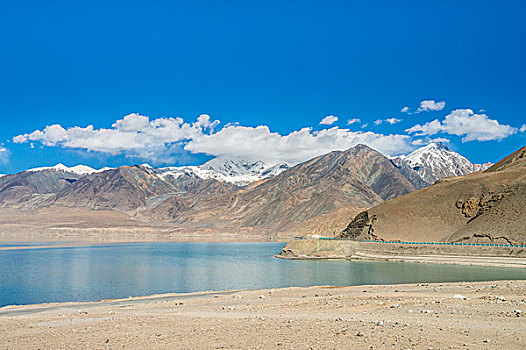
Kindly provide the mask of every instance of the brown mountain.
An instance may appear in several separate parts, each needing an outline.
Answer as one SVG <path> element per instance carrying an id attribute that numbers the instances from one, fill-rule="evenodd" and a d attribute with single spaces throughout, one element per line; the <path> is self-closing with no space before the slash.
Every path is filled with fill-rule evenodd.
<path id="1" fill-rule="evenodd" d="M 364 145 L 359 145 L 343 152 L 339 151 L 329 153 L 293 167 L 288 170 L 250 190 L 231 193 L 216 197 L 208 201 L 200 201 L 174 219 L 174 222 L 191 226 L 205 226 L 228 227 L 235 226 L 264 228 L 273 232 L 286 230 L 297 224 L 344 207 L 369 207 L 384 201 L 414 191 L 414 187 L 388 159 L 380 153 Z"/>
<path id="2" fill-rule="evenodd" d="M 5 206 L 12 206 L 29 208 L 34 206 L 47 199 L 51 195 L 68 187 L 79 179 L 79 175 L 72 173 L 47 169 L 39 171 L 27 171 L 12 175 L 7 175 L 0 178 L 0 205 Z"/>
<path id="3" fill-rule="evenodd" d="M 133 210 L 145 205 L 149 198 L 160 196 L 175 192 L 175 189 L 170 185 L 162 180 L 149 168 L 140 165 L 136 166 L 123 166 L 116 169 L 111 169 L 106 171 L 85 176 L 81 178 L 70 186 L 63 189 L 50 199 L 50 204 L 69 207 L 84 207 L 94 209 L 110 209 L 122 211 L 126 211 Z"/>
<path id="4" fill-rule="evenodd" d="M 338 238 L 361 239 L 428 241 L 515 243 L 526 243 L 526 216 L 524 212 L 526 205 L 526 148 L 525 146 L 483 172 L 479 172 L 464 176 L 439 180 L 436 184 L 392 200 L 387 201 L 357 215 L 341 233 Z"/>

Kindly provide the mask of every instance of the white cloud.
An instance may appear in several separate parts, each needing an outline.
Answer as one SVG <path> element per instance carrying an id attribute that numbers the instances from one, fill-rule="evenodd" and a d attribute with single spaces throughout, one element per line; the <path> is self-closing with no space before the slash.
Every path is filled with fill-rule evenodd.
<path id="1" fill-rule="evenodd" d="M 338 117 L 337 116 L 329 115 L 322 119 L 319 124 L 322 125 L 331 125 L 338 121 Z"/>
<path id="2" fill-rule="evenodd" d="M 400 111 L 400 112 L 404 113 L 409 111 L 409 107 L 408 106 L 404 106 Z"/>
<path id="3" fill-rule="evenodd" d="M 443 110 L 446 104 L 445 101 L 437 102 L 433 100 L 424 100 L 420 102 L 420 106 L 417 110 L 416 113 L 422 112 L 425 111 L 438 111 Z"/>
<path id="4" fill-rule="evenodd" d="M 76 148 L 112 154 L 114 155 L 124 153 L 131 156 L 147 159 L 154 161 L 161 160 L 167 156 L 166 152 L 174 150 L 174 145 L 181 142 L 198 137 L 207 131 L 211 133 L 219 121 L 211 121 L 208 115 L 200 115 L 194 124 L 185 123 L 182 118 L 160 118 L 152 120 L 145 116 L 134 114 L 130 114 L 115 122 L 111 128 L 96 129 L 91 125 L 84 127 L 75 126 L 66 129 L 58 124 L 47 126 L 42 130 L 37 130 L 30 133 L 16 136 L 12 139 L 14 143 L 40 142 L 46 146 L 59 146 L 67 148 Z"/>
<path id="5" fill-rule="evenodd" d="M 368 125 L 368 123 L 364 123 L 361 127 L 362 128 L 366 128 Z"/>
<path id="6" fill-rule="evenodd" d="M 394 117 L 392 118 L 385 119 L 386 122 L 392 125 L 397 123 L 401 121 L 401 119 L 395 118 Z"/>
<path id="7" fill-rule="evenodd" d="M 365 144 L 385 154 L 396 155 L 412 150 L 411 137 L 407 135 L 387 135 L 366 131 L 353 131 L 336 127 L 315 131 L 310 128 L 305 128 L 283 135 L 271 131 L 268 126 L 248 127 L 230 123 L 218 131 L 213 130 L 219 121 L 212 121 L 208 115 L 201 115 L 195 123 L 186 123 L 180 118 L 164 118 L 152 119 L 135 113 L 116 121 L 110 128 L 97 129 L 90 125 L 85 127 L 74 126 L 66 128 L 57 124 L 26 134 L 16 136 L 12 139 L 16 143 L 39 143 L 46 146 L 80 149 L 116 155 L 120 154 L 145 160 L 154 164 L 166 164 L 178 157 L 193 153 L 202 153 L 214 156 L 223 156 L 295 164 L 334 150 L 344 150 L 359 144 Z"/>
<path id="8" fill-rule="evenodd" d="M 365 144 L 385 154 L 394 155 L 400 154 L 412 149 L 410 143 L 411 138 L 406 135 L 386 135 L 370 132 L 352 131 L 335 127 L 314 132 L 311 128 L 305 128 L 283 135 L 270 131 L 269 126 L 248 127 L 236 125 L 228 125 L 218 132 L 202 136 L 192 140 L 185 146 L 185 150 L 195 153 L 203 153 L 215 156 L 237 157 L 249 159 L 259 159 L 270 163 L 284 161 L 292 165 L 335 150 L 345 150 L 358 144 Z"/>
<path id="9" fill-rule="evenodd" d="M 374 121 L 375 126 L 376 125 L 379 125 L 383 123 L 384 122 L 388 123 L 392 125 L 397 123 L 403 120 L 397 118 L 391 117 L 393 118 L 389 118 L 382 120 L 383 119 L 378 119 Z"/>
<path id="10" fill-rule="evenodd" d="M 347 121 L 347 125 L 351 125 L 355 123 L 359 123 L 362 121 L 358 118 L 351 118 L 353 119 L 350 119 Z"/>
<path id="11" fill-rule="evenodd" d="M 523 124 L 520 128 L 520 132 L 526 132 L 526 124 Z"/>
<path id="12" fill-rule="evenodd" d="M 423 125 L 418 124 L 406 130 L 409 133 L 413 133 L 417 136 L 428 135 L 433 135 L 441 132 L 452 135 L 463 136 L 462 141 L 466 142 L 475 140 L 480 141 L 500 140 L 517 132 L 517 128 L 512 127 L 508 125 L 501 124 L 496 120 L 490 119 L 486 114 L 476 114 L 470 109 L 457 109 L 445 117 L 443 121 L 436 120 L 428 122 Z"/>
<path id="13" fill-rule="evenodd" d="M 8 150 L 4 147 L 0 146 L 0 163 L 2 163 L 4 164 L 8 162 L 8 159 L 10 154 L 9 150 Z"/>

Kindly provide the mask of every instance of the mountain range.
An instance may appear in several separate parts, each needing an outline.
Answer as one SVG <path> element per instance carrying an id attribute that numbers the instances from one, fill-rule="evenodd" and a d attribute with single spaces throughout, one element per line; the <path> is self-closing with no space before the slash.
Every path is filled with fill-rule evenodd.
<path id="1" fill-rule="evenodd" d="M 367 146 L 359 145 L 344 151 L 334 151 L 294 166 L 283 163 L 269 164 L 259 161 L 216 158 L 200 166 L 154 168 L 146 164 L 113 168 L 95 169 L 81 165 L 69 168 L 61 164 L 53 167 L 32 169 L 16 174 L 0 177 L 0 206 L 10 210 L 22 211 L 55 208 L 58 216 L 62 208 L 84 208 L 89 210 L 121 212 L 142 223 L 182 228 L 188 230 L 205 229 L 221 231 L 249 228 L 267 233 L 296 234 L 299 226 L 312 233 L 327 234 L 341 231 L 353 215 L 362 210 L 426 187 L 443 177 L 468 174 L 490 165 L 474 165 L 442 144 L 430 144 L 405 156 L 389 158 Z"/>

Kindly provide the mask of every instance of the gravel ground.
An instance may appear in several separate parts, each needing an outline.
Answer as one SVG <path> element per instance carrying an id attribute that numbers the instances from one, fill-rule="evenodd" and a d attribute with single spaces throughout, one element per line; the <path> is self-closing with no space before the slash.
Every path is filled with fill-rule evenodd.
<path id="1" fill-rule="evenodd" d="M 371 286 L 290 288 L 273 290 L 241 291 L 209 293 L 175 294 L 101 302 L 11 306 L 0 309 L 0 349 L 234 349 L 451 349 L 526 349 L 526 281 L 501 281 L 499 282 L 419 284 Z"/>

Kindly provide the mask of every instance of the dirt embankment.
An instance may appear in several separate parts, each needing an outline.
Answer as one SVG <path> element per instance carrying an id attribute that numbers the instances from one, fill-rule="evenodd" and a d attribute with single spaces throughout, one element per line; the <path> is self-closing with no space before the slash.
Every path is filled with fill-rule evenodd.
<path id="1" fill-rule="evenodd" d="M 370 260 L 450 264 L 512 267 L 526 268 L 526 248 L 506 247 L 435 245 L 409 245 L 405 244 L 361 242 L 348 240 L 297 240 L 288 243 L 277 257 L 292 259 L 337 259 Z"/>

